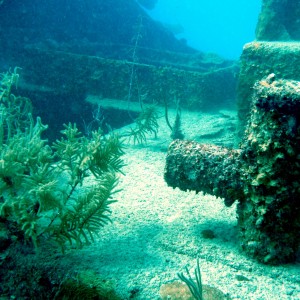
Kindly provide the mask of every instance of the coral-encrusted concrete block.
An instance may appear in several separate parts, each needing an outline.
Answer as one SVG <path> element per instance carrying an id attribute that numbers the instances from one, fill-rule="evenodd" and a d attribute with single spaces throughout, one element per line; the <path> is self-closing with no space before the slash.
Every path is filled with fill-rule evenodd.
<path id="1" fill-rule="evenodd" d="M 250 121 L 247 126 L 245 137 L 239 149 L 235 150 L 223 148 L 212 145 L 203 145 L 193 142 L 176 140 L 170 145 L 165 168 L 165 179 L 170 186 L 185 190 L 189 189 L 209 193 L 223 198 L 228 206 L 238 199 L 238 222 L 242 249 L 251 256 L 264 263 L 275 264 L 289 262 L 295 260 L 300 243 L 300 82 L 284 80 L 275 80 L 275 74 L 270 74 L 266 79 L 256 83 L 254 87 L 255 92 L 252 105 Z"/>
<path id="2" fill-rule="evenodd" d="M 238 122 L 239 120 L 238 129 L 238 138 L 240 141 L 243 136 L 249 115 L 253 92 L 252 88 L 255 82 L 265 77 L 271 73 L 275 73 L 279 77 L 283 79 L 296 80 L 300 80 L 300 71 L 299 67 L 300 63 L 300 42 L 270 42 L 254 41 L 256 42 L 249 43 L 244 46 L 241 58 L 241 64 L 237 92 Z"/>

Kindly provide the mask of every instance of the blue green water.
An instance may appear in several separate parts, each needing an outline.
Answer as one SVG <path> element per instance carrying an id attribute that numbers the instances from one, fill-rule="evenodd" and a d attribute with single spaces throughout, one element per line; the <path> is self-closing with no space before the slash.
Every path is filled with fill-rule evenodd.
<path id="1" fill-rule="evenodd" d="M 243 44 L 255 40 L 255 29 L 258 17 L 261 7 L 261 0 L 204 0 L 158 0 L 154 9 L 148 11 L 153 18 L 174 28 L 174 31 L 181 32 L 175 36 L 180 39 L 186 39 L 188 45 L 205 52 L 212 52 L 217 53 L 226 58 L 232 59 L 236 59 L 241 55 Z"/>

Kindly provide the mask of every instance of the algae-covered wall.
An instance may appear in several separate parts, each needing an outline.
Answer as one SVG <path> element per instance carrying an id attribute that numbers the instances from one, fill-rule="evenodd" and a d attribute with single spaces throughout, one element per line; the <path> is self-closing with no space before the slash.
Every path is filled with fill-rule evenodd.
<path id="1" fill-rule="evenodd" d="M 163 104 L 165 100 L 176 106 L 175 98 L 179 100 L 182 107 L 193 109 L 210 109 L 227 105 L 227 101 L 232 101 L 234 96 L 236 83 L 234 75 L 238 72 L 238 68 L 235 64 L 214 69 L 208 66 L 206 70 L 202 70 L 182 65 L 162 64 L 158 65 L 120 60 L 56 51 L 42 51 L 35 49 L 27 49 L 23 52 L 22 68 L 29 71 L 23 72 L 24 78 L 23 87 L 27 88 L 27 83 L 33 83 L 57 94 L 80 96 L 84 99 L 88 95 L 96 95 L 100 98 L 105 98 L 136 101 L 140 98 L 147 103 Z M 34 61 L 39 67 L 31 66 Z M 179 58 L 183 55 L 174 53 Z M 224 89 L 228 91 L 224 96 Z"/>

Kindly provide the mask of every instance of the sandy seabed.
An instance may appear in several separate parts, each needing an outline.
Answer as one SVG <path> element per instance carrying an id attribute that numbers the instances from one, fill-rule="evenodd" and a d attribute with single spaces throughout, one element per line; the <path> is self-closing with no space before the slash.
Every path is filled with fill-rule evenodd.
<path id="1" fill-rule="evenodd" d="M 193 273 L 198 256 L 201 266 L 202 282 L 217 288 L 234 299 L 268 300 L 300 299 L 300 263 L 277 266 L 265 266 L 247 257 L 240 251 L 237 231 L 236 204 L 229 208 L 224 205 L 223 201 L 212 196 L 182 191 L 168 187 L 163 177 L 167 145 L 170 143 L 170 133 L 162 117 L 159 121 L 160 126 L 157 138 L 149 137 L 146 145 L 135 145 L 130 141 L 126 141 L 126 149 L 123 158 L 126 164 L 123 170 L 125 176 L 121 175 L 118 187 L 123 190 L 116 195 L 117 202 L 112 205 L 112 223 L 104 227 L 97 242 L 80 250 L 66 255 L 66 260 L 77 262 L 78 270 L 90 269 L 115 282 L 116 290 L 124 299 L 136 299 L 151 300 L 160 299 L 159 290 L 162 285 L 178 279 L 177 272 L 183 272 L 186 265 Z M 229 131 L 224 133 L 224 128 L 229 128 L 235 121 L 234 112 L 224 111 L 216 114 L 182 113 L 182 127 L 187 139 L 195 139 L 200 136 L 207 137 L 207 133 L 218 140 L 229 141 L 234 133 Z M 210 239 L 204 238 L 201 231 L 211 229 L 216 237 Z"/>

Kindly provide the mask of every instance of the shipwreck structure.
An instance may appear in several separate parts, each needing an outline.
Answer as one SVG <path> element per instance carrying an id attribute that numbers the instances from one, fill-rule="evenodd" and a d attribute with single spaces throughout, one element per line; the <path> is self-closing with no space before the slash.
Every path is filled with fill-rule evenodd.
<path id="1" fill-rule="evenodd" d="M 30 98 L 33 103 L 35 115 L 41 117 L 50 129 L 45 133 L 50 140 L 55 140 L 59 135 L 60 129 L 64 123 L 76 122 L 81 131 L 86 131 L 85 125 L 94 121 L 93 114 L 100 105 L 107 121 L 112 128 L 118 128 L 132 122 L 132 118 L 128 118 L 128 110 L 132 113 L 132 105 L 142 103 L 163 105 L 167 102 L 169 107 L 176 107 L 175 99 L 180 100 L 181 107 L 196 110 L 212 110 L 234 104 L 239 66 L 235 61 L 227 60 L 216 55 L 197 51 L 188 46 L 185 40 L 179 40 L 163 25 L 151 19 L 138 3 L 150 9 L 155 5 L 155 0 L 82 1 L 78 0 L 69 1 L 53 0 L 16 0 L 12 1 L 4 1 L 0 8 L 1 21 L 0 36 L 2 43 L 0 50 L 0 72 L 5 72 L 10 68 L 19 67 L 20 79 L 18 86 L 18 93 Z M 112 105 L 117 102 L 128 101 L 126 110 L 117 109 Z M 117 124 L 118 119 L 126 119 L 126 123 Z M 97 103 L 88 101 L 92 98 L 98 99 Z M 122 114 L 122 118 L 115 117 Z"/>
<path id="2" fill-rule="evenodd" d="M 189 190 L 202 191 L 223 198 L 227 206 L 238 200 L 237 213 L 241 247 L 246 253 L 264 263 L 275 264 L 295 261 L 300 243 L 300 184 L 299 180 L 300 172 L 300 82 L 288 80 L 275 80 L 274 74 L 270 74 L 266 79 L 255 83 L 255 92 L 252 104 L 250 121 L 247 126 L 245 137 L 239 149 L 231 149 L 188 141 L 175 140 L 169 147 L 164 175 L 167 183 L 173 187 L 177 187 L 185 191 Z"/>

